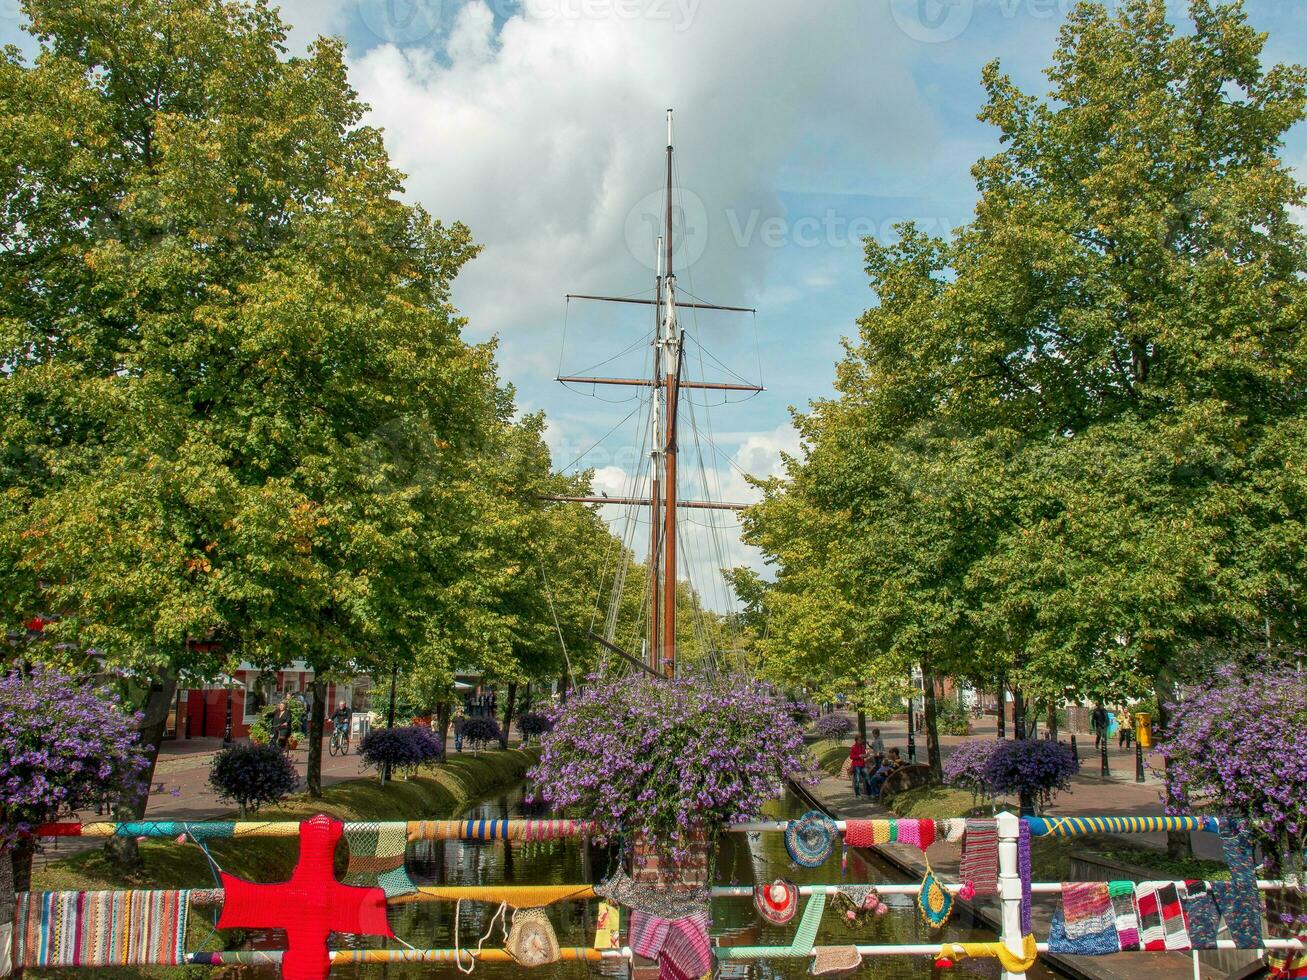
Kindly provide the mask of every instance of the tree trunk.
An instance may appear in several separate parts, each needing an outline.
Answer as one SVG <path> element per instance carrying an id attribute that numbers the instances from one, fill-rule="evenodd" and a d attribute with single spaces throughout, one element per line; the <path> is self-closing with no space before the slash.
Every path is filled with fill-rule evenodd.
<path id="1" fill-rule="evenodd" d="M 452 714 L 452 704 L 447 701 L 440 701 L 436 707 L 436 727 L 441 747 L 442 759 L 445 754 L 445 750 Z"/>
<path id="2" fill-rule="evenodd" d="M 10 869 L 12 874 L 12 890 L 18 892 L 31 890 L 32 863 L 36 845 L 36 838 L 29 836 L 19 837 L 10 852 L 0 852 L 0 865 L 4 865 Z M 0 891 L 5 886 L 0 885 Z"/>
<path id="3" fill-rule="evenodd" d="M 1048 704 L 1046 714 L 1046 726 L 1049 739 L 1056 741 L 1059 735 L 1057 716 L 1057 708 L 1055 702 L 1051 701 Z"/>
<path id="4" fill-rule="evenodd" d="M 510 726 L 513 719 L 517 686 L 515 682 L 510 682 L 507 687 L 502 731 L 500 739 L 501 749 L 508 749 Z"/>
<path id="5" fill-rule="evenodd" d="M 1025 725 L 1025 702 L 1023 692 L 1018 688 L 1013 688 L 1014 717 L 1013 721 L 1014 737 L 1019 740 L 1024 740 L 1028 737 Z M 1031 791 L 1023 789 L 1019 795 L 1020 816 L 1035 816 L 1035 802 L 1034 795 Z"/>
<path id="6" fill-rule="evenodd" d="M 925 731 L 927 744 L 928 764 L 935 779 L 942 780 L 942 759 L 940 749 L 937 716 L 935 677 L 934 673 L 923 672 L 923 692 Z"/>
<path id="7" fill-rule="evenodd" d="M 867 728 L 866 711 L 859 709 L 857 712 L 857 726 L 859 735 L 865 743 L 867 736 Z"/>
<path id="8" fill-rule="evenodd" d="M 558 683 L 558 690 L 561 703 L 566 703 L 567 697 L 569 690 L 569 677 L 566 673 L 560 675 Z"/>
<path id="9" fill-rule="evenodd" d="M 142 819 L 145 815 L 161 744 L 166 727 L 167 717 L 176 693 L 177 673 L 172 667 L 166 667 L 152 681 L 143 710 L 139 729 L 141 746 L 147 764 L 142 776 L 141 788 L 131 799 L 115 806 L 115 819 L 121 822 Z M 107 858 L 121 870 L 135 869 L 141 863 L 135 835 L 115 836 L 107 838 L 104 848 Z"/>
<path id="10" fill-rule="evenodd" d="M 307 771 L 306 778 L 310 797 L 316 799 L 322 797 L 322 747 L 327 689 L 327 684 L 316 676 L 311 685 L 313 700 L 310 710 L 308 737 Z"/>
<path id="11" fill-rule="evenodd" d="M 997 695 L 997 710 L 996 714 L 997 730 L 997 736 L 1000 740 L 1006 738 L 1006 685 L 1001 675 L 998 682 Z"/>
<path id="12" fill-rule="evenodd" d="M 1154 726 L 1165 731 L 1171 720 L 1170 712 L 1164 707 L 1167 703 L 1175 700 L 1176 694 L 1175 685 L 1169 677 L 1159 676 L 1154 679 L 1154 690 L 1158 707 L 1158 717 Z M 1193 858 L 1191 834 L 1187 831 L 1167 831 L 1167 855 L 1174 859 Z M 1168 805 L 1177 804 L 1187 808 L 1187 800 L 1182 797 L 1173 796 L 1169 766 L 1164 761 L 1165 800 Z"/>

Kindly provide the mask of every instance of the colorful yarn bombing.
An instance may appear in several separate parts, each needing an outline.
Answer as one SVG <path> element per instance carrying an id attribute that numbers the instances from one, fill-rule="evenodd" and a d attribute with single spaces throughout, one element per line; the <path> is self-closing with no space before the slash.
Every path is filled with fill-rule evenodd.
<path id="1" fill-rule="evenodd" d="M 706 911 L 674 921 L 638 911 L 632 911 L 630 944 L 634 953 L 645 958 L 658 961 L 660 980 L 698 980 L 713 969 L 713 954 L 708 937 L 708 919 Z"/>
<path id="2" fill-rule="evenodd" d="M 713 955 L 720 960 L 755 959 L 769 959 L 782 956 L 803 957 L 812 953 L 826 904 L 826 892 L 819 886 L 810 886 L 811 890 L 793 938 L 789 946 L 746 946 L 718 947 L 713 950 Z"/>
<path id="3" fill-rule="evenodd" d="M 175 891 L 111 891 L 18 893 L 13 937 L 15 966 L 21 967 L 69 966 L 178 965 L 185 962 L 185 942 L 189 910 L 189 892 Z"/>
<path id="4" fill-rule="evenodd" d="M 788 854 L 795 863 L 806 868 L 816 868 L 825 862 L 832 854 L 837 829 L 833 821 L 820 811 L 813 810 L 806 813 L 799 819 L 790 821 L 784 833 L 784 842 Z"/>
<path id="5" fill-rule="evenodd" d="M 897 821 L 898 835 L 898 842 L 913 845 L 919 848 L 924 852 L 936 839 L 936 829 L 934 820 L 918 819 L 903 819 Z"/>
<path id="6" fill-rule="evenodd" d="M 1054 910 L 1050 924 L 1048 943 L 1048 952 L 1075 955 L 1093 956 L 1114 954 L 1122 949 L 1114 922 L 1102 930 L 1075 938 L 1069 937 L 1067 933 L 1067 920 L 1064 906 L 1058 905 Z"/>
<path id="7" fill-rule="evenodd" d="M 346 885 L 382 888 L 388 898 L 413 893 L 418 889 L 407 874 L 404 865 L 407 842 L 407 827 L 405 822 L 373 822 L 369 823 L 353 823 L 344 825 L 349 854 L 348 864 L 343 880 Z"/>
<path id="8" fill-rule="evenodd" d="M 1209 950 L 1217 948 L 1217 939 L 1219 928 L 1219 914 L 1206 881 L 1186 880 L 1180 891 L 1182 904 L 1188 926 L 1192 950 Z"/>
<path id="9" fill-rule="evenodd" d="M 966 819 L 961 862 L 958 877 L 964 882 L 970 882 L 976 897 L 990 897 L 998 894 L 998 841 L 997 822 L 993 819 Z"/>
<path id="10" fill-rule="evenodd" d="M 916 898 L 917 905 L 922 919 L 933 928 L 941 928 L 947 921 L 953 908 L 954 900 L 952 896 L 932 871 L 927 860 L 927 869 Z"/>
<path id="11" fill-rule="evenodd" d="M 1211 883 L 1211 894 L 1220 913 L 1229 929 L 1231 936 L 1239 949 L 1257 949 L 1262 947 L 1262 904 L 1256 881 L 1253 844 L 1245 826 L 1232 821 L 1221 825 L 1220 838 L 1224 857 L 1231 873 L 1231 881 Z"/>
<path id="12" fill-rule="evenodd" d="M 1034 836 L 1048 836 L 1067 837 L 1091 834 L 1122 833 L 1141 833 L 1185 830 L 1217 832 L 1218 823 L 1215 818 L 1175 816 L 1144 817 L 1132 816 L 1128 817 L 1069 817 L 1023 818 L 1023 822 L 1028 823 Z"/>
<path id="13" fill-rule="evenodd" d="M 1115 932 L 1115 919 L 1108 886 L 1106 882 L 1075 882 L 1062 885 L 1061 901 L 1067 938 L 1074 940 L 1101 933 L 1109 927 Z"/>
<path id="14" fill-rule="evenodd" d="M 1021 819 L 1017 845 L 1018 869 L 1021 884 L 1020 927 L 1023 936 L 1030 936 L 1032 932 L 1032 893 L 1031 888 L 1032 872 L 1031 849 L 1031 833 L 1029 822 Z"/>
<path id="15" fill-rule="evenodd" d="M 319 815 L 301 824 L 299 859 L 289 881 L 275 884 L 255 884 L 222 872 L 224 901 L 217 928 L 280 928 L 286 931 L 287 947 L 282 963 L 283 980 L 324 980 L 331 964 L 326 939 L 332 931 L 394 937 L 386 915 L 386 894 L 381 888 L 363 888 L 346 885 L 335 879 L 333 868 L 335 848 L 343 832 L 343 824 L 324 815 Z"/>
<path id="16" fill-rule="evenodd" d="M 1114 881 L 1109 883 L 1108 888 L 1114 914 L 1116 930 L 1121 950 L 1126 951 L 1136 950 L 1140 947 L 1139 921 L 1134 899 L 1134 883 L 1130 881 Z"/>
<path id="17" fill-rule="evenodd" d="M 875 821 L 860 819 L 850 819 L 846 821 L 844 836 L 845 845 L 849 847 L 870 847 L 876 844 L 874 829 Z"/>
<path id="18" fill-rule="evenodd" d="M 1142 947 L 1145 951 L 1183 951 L 1191 948 L 1184 911 L 1179 892 L 1172 882 L 1148 882 L 1136 885 L 1136 901 L 1139 913 L 1141 926 L 1140 932 Z"/>

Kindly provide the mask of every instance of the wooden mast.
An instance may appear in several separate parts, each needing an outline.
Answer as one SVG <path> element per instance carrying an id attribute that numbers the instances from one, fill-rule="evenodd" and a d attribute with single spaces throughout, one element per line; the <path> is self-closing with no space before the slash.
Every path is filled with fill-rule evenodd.
<path id="1" fill-rule="evenodd" d="M 657 241 L 656 298 L 569 294 L 567 298 L 654 306 L 655 317 L 653 369 L 650 379 L 557 376 L 559 382 L 651 387 L 651 491 L 648 498 L 628 497 L 544 495 L 542 500 L 591 504 L 615 504 L 650 508 L 649 590 L 647 671 L 658 676 L 676 676 L 677 507 L 743 511 L 745 504 L 708 501 L 679 501 L 677 483 L 677 409 L 681 387 L 711 390 L 760 392 L 766 389 L 755 385 L 681 380 L 683 338 L 678 324 L 673 261 L 673 164 L 672 109 L 667 110 L 666 172 L 664 233 Z M 754 313 L 752 308 L 696 302 L 678 304 L 684 308 Z M 595 641 L 629 659 L 633 658 L 603 637 L 593 636 Z"/>
<path id="2" fill-rule="evenodd" d="M 676 512 L 677 500 L 677 407 L 681 344 L 676 317 L 675 292 L 675 276 L 673 266 L 673 201 L 672 197 L 673 163 L 672 110 L 668 108 L 667 120 L 665 230 L 665 270 L 663 282 L 664 320 L 663 354 L 664 358 L 666 437 L 663 454 L 663 476 L 665 501 L 663 507 L 664 560 L 663 565 L 662 670 L 667 677 L 675 677 L 676 653 L 677 542 Z"/>

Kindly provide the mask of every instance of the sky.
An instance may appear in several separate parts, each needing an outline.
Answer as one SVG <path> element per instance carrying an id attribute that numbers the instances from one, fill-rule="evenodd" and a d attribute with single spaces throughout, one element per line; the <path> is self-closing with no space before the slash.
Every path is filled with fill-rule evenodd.
<path id="1" fill-rule="evenodd" d="M 894 223 L 908 219 L 942 234 L 968 221 L 976 198 L 969 167 L 998 146 L 994 131 L 974 118 L 982 103 L 980 68 L 995 57 L 1024 90 L 1043 95 L 1057 30 L 1073 0 L 525 0 L 283 0 L 293 52 L 320 34 L 339 34 L 347 40 L 351 82 L 371 107 L 368 122 L 383 128 L 393 162 L 408 175 L 406 196 L 442 219 L 464 221 L 484 248 L 456 282 L 455 297 L 473 341 L 498 338 L 501 374 L 515 385 L 522 410 L 544 410 L 556 465 L 596 469 L 596 488 L 616 495 L 628 489 L 642 449 L 628 390 L 560 386 L 556 374 L 579 374 L 628 348 L 634 349 L 596 370 L 609 375 L 645 372 L 641 339 L 652 322 L 644 309 L 564 301 L 565 293 L 648 294 L 654 278 L 654 231 L 661 206 L 666 108 L 675 108 L 679 287 L 709 302 L 756 308 L 757 314 L 706 314 L 686 319 L 694 374 L 729 381 L 727 369 L 768 389 L 758 396 L 709 409 L 707 397 L 696 398 L 695 427 L 713 443 L 703 450 L 703 482 L 721 500 L 756 500 L 742 473 L 765 477 L 780 472 L 780 453 L 799 449 L 789 410 L 828 395 L 842 337 L 855 333 L 857 316 L 874 302 L 863 268 L 863 237 L 892 240 Z M 760 556 L 740 543 L 733 515 L 704 515 L 688 528 L 691 579 L 714 609 L 731 605 L 713 570 L 719 565 L 762 565 Z M 1307 4 L 1297 0 L 1247 0 L 1251 22 L 1268 33 L 1267 62 L 1294 60 L 1307 54 Z M 0 0 L 0 39 L 29 49 L 15 0 Z M 1285 156 L 1307 179 L 1307 127 L 1291 131 Z M 715 547 L 702 523 L 711 518 L 720 526 Z M 682 494 L 702 495 L 692 479 Z"/>

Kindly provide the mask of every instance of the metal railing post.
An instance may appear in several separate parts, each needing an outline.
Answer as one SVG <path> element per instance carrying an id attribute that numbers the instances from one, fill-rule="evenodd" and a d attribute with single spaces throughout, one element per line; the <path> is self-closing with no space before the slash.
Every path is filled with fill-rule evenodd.
<path id="1" fill-rule="evenodd" d="M 1023 956 L 1023 937 L 1021 929 L 1021 914 L 1022 884 L 1019 872 L 1018 847 L 1020 820 L 1015 814 L 1004 812 L 997 816 L 999 864 L 999 893 L 1001 905 L 1001 940 L 1014 955 Z M 1003 971 L 1001 980 L 1024 980 L 1026 974 Z"/>

